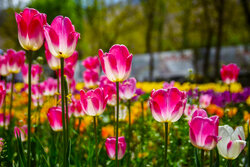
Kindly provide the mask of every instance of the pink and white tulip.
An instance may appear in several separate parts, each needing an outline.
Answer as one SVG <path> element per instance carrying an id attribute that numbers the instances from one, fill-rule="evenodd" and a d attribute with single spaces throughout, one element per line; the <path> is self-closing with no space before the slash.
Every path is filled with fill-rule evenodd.
<path id="1" fill-rule="evenodd" d="M 200 149 L 207 150 L 211 150 L 215 147 L 217 143 L 217 142 L 222 138 L 218 136 L 218 132 L 219 118 L 218 116 L 213 116 L 209 118 L 208 117 L 206 111 L 202 109 L 197 109 L 193 114 L 191 121 L 189 121 L 189 128 L 190 126 L 189 133 L 190 140 L 192 144 L 192 145 Z"/>
<path id="2" fill-rule="evenodd" d="M 82 108 L 82 106 L 80 100 L 76 100 L 72 99 L 72 102 L 69 109 L 71 114 L 75 115 L 74 116 L 74 117 L 79 118 L 79 117 L 83 117 L 85 114 Z"/>
<path id="3" fill-rule="evenodd" d="M 120 93 L 119 95 L 121 99 L 125 100 L 129 100 L 135 95 L 136 89 L 136 79 L 133 77 L 128 79 L 122 82 L 124 83 L 121 83 L 119 89 Z"/>
<path id="4" fill-rule="evenodd" d="M 184 115 L 185 115 L 187 120 L 191 120 L 192 118 L 193 113 L 198 109 L 198 106 L 194 104 L 186 104 L 185 110 L 184 111 Z"/>
<path id="5" fill-rule="evenodd" d="M 0 75 L 3 76 L 7 76 L 9 73 L 7 67 L 7 58 L 4 54 L 3 57 L 1 54 L 0 56 Z"/>
<path id="6" fill-rule="evenodd" d="M 40 78 L 40 74 L 41 75 L 43 70 L 41 66 L 38 64 L 33 64 L 31 68 L 31 84 L 38 84 Z M 28 84 L 28 65 L 26 64 L 22 67 L 22 71 L 24 83 Z"/>
<path id="7" fill-rule="evenodd" d="M 3 85 L 0 84 L 0 109 L 4 101 L 6 94 L 6 90 Z"/>
<path id="8" fill-rule="evenodd" d="M 115 160 L 116 154 L 116 138 L 114 137 L 110 137 L 106 139 L 105 146 L 107 154 L 111 160 Z M 118 137 L 118 160 L 120 160 L 124 157 L 126 149 L 126 146 L 125 137 L 121 136 L 123 137 Z"/>
<path id="9" fill-rule="evenodd" d="M 82 64 L 86 69 L 95 71 L 99 73 L 99 70 L 100 66 L 99 68 L 100 64 L 99 61 L 98 56 L 93 56 L 95 57 L 89 57 L 83 60 L 82 63 Z"/>
<path id="10" fill-rule="evenodd" d="M 199 99 L 199 104 L 201 108 L 206 108 L 210 105 L 212 100 L 212 96 L 211 96 L 207 94 L 203 94 L 205 95 L 201 95 Z"/>
<path id="11" fill-rule="evenodd" d="M 35 51 L 39 49 L 40 49 L 43 44 L 44 40 L 43 27 L 47 22 L 46 18 L 46 14 L 40 13 L 36 10 L 31 8 L 25 8 L 20 14 L 16 13 L 15 14 L 16 21 L 18 26 L 18 37 L 20 45 L 26 50 L 30 50 Z"/>
<path id="12" fill-rule="evenodd" d="M 219 153 L 222 156 L 226 159 L 230 159 L 231 160 L 236 159 L 245 147 L 246 145 L 244 130 L 242 126 L 237 127 L 234 131 L 233 128 L 227 125 L 223 125 L 225 126 L 219 126 L 219 136 L 223 137 L 222 138 L 218 143 L 217 146 Z"/>
<path id="13" fill-rule="evenodd" d="M 83 72 L 83 74 L 84 86 L 89 89 L 97 87 L 99 78 L 99 76 L 98 72 L 91 70 L 87 70 Z"/>
<path id="14" fill-rule="evenodd" d="M 75 52 L 69 57 L 65 59 L 65 63 L 66 65 L 64 66 L 71 66 L 75 71 L 75 67 L 77 63 L 78 57 L 78 52 L 77 51 L 73 51 Z"/>
<path id="15" fill-rule="evenodd" d="M 44 81 L 41 85 L 44 89 L 43 95 L 48 96 L 54 96 L 56 94 L 57 90 L 57 80 L 50 77 L 48 79 Z"/>
<path id="16" fill-rule="evenodd" d="M 236 64 L 229 64 L 227 65 L 222 65 L 222 67 L 220 71 L 221 77 L 223 82 L 227 84 L 230 84 L 236 82 L 238 78 L 238 76 L 240 69 Z"/>
<path id="17" fill-rule="evenodd" d="M 104 93 L 103 88 L 97 88 L 93 90 L 89 90 L 89 91 L 85 93 L 82 89 L 80 92 L 80 100 L 83 110 L 87 115 L 92 116 L 96 116 L 100 115 L 104 112 L 107 102 L 107 97 Z"/>
<path id="18" fill-rule="evenodd" d="M 99 52 L 99 56 L 102 68 L 108 79 L 113 82 L 120 82 L 126 80 L 129 76 L 131 71 L 131 67 L 133 55 L 129 53 L 129 52 L 126 46 L 122 45 L 118 45 L 116 44 L 111 47 L 108 53 L 103 53 L 103 52 L 100 48 Z"/>
<path id="19" fill-rule="evenodd" d="M 21 51 L 16 52 L 15 50 L 11 49 L 9 49 L 5 54 L 5 55 L 7 59 L 7 69 L 9 73 L 15 73 L 15 74 L 19 73 L 21 69 L 24 64 L 25 60 L 25 52 L 21 50 Z"/>
<path id="20" fill-rule="evenodd" d="M 53 107 L 49 108 L 47 115 L 48 119 L 48 120 L 53 131 L 61 131 L 63 130 L 62 115 L 62 109 L 59 107 Z"/>
<path id="21" fill-rule="evenodd" d="M 51 25 L 48 25 L 44 26 L 44 31 L 45 39 L 48 45 L 49 50 L 52 55 L 58 58 L 67 58 L 71 56 L 74 52 L 80 35 L 79 33 L 75 31 L 75 27 L 72 25 L 71 21 L 68 17 L 58 16 L 52 21 Z"/>
<path id="22" fill-rule="evenodd" d="M 31 95 L 34 106 L 41 106 L 43 103 L 43 94 L 44 90 L 43 86 L 37 85 L 32 85 L 31 90 L 32 94 Z"/>
<path id="23" fill-rule="evenodd" d="M 102 87 L 104 91 L 105 95 L 107 95 L 107 104 L 111 106 L 116 106 L 117 101 L 116 97 L 117 98 L 116 92 L 116 88 L 115 84 L 111 83 L 112 84 L 108 84 L 102 85 Z"/>
<path id="24" fill-rule="evenodd" d="M 28 129 L 27 125 L 22 125 L 24 126 L 20 127 L 15 126 L 14 130 L 14 134 L 16 138 L 19 137 L 20 137 L 22 142 L 26 141 L 27 139 L 28 133 Z"/>
<path id="25" fill-rule="evenodd" d="M 5 122 L 4 119 L 4 114 L 2 113 L 0 113 L 0 125 L 2 128 L 5 124 L 5 128 L 8 128 L 10 120 L 10 116 L 9 115 L 5 115 Z"/>
<path id="26" fill-rule="evenodd" d="M 49 50 L 46 41 L 45 43 L 45 56 L 47 61 L 50 68 L 55 71 L 60 69 L 60 59 L 52 55 Z"/>
<path id="27" fill-rule="evenodd" d="M 177 88 L 168 88 L 170 89 L 165 89 L 153 90 L 149 99 L 149 103 L 152 114 L 155 120 L 159 122 L 174 122 L 178 121 L 183 114 L 185 107 L 187 99 L 186 98 L 186 93 L 184 92 L 179 91 Z"/>

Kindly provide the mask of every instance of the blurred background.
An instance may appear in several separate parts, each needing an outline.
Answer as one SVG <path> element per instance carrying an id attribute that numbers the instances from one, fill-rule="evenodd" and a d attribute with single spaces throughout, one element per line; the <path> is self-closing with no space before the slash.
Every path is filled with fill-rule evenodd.
<path id="1" fill-rule="evenodd" d="M 18 43 L 17 32 L 17 27 L 14 12 L 19 12 L 25 7 L 30 7 L 35 8 L 41 12 L 47 14 L 47 20 L 49 24 L 58 15 L 68 16 L 81 36 L 76 49 L 79 53 L 79 61 L 89 56 L 95 56 L 100 48 L 106 51 L 114 44 L 123 44 L 127 46 L 130 52 L 134 54 L 132 75 L 136 77 L 139 81 L 156 81 L 169 80 L 201 82 L 206 82 L 215 81 L 220 79 L 219 71 L 222 64 L 235 63 L 241 68 L 239 80 L 243 85 L 250 86 L 250 0 L 59 0 L 0 0 L 0 52 L 3 52 L 10 48 L 18 50 L 22 49 Z M 82 70 L 84 70 L 80 62 L 79 62 L 76 69 L 75 77 L 77 81 L 82 81 Z M 44 47 L 37 52 L 37 56 L 44 57 Z M 45 57 L 43 63 L 46 64 Z"/>

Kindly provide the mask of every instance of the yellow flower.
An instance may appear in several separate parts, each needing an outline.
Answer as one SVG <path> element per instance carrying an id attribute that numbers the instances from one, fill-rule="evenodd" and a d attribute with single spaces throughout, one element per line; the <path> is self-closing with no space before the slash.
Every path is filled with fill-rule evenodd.
<path id="1" fill-rule="evenodd" d="M 250 96 L 248 96 L 248 98 L 247 98 L 246 102 L 250 107 Z"/>

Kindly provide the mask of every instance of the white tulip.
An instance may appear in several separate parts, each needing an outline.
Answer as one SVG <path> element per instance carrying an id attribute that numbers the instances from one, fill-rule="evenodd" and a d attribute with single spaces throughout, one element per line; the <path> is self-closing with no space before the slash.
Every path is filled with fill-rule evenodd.
<path id="1" fill-rule="evenodd" d="M 222 156 L 226 159 L 228 159 L 232 160 L 237 158 L 246 145 L 245 137 L 243 127 L 241 126 L 237 127 L 234 132 L 233 128 L 227 125 L 223 125 L 225 126 L 219 126 L 219 136 L 223 137 L 222 138 L 218 143 L 217 146 L 219 153 Z"/>

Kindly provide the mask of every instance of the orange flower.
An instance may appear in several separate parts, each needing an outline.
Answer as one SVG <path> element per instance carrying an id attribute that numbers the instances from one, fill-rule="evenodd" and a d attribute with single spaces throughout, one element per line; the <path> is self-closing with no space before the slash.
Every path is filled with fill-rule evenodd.
<path id="1" fill-rule="evenodd" d="M 236 116 L 237 111 L 238 111 L 236 107 L 232 107 L 234 108 L 229 108 L 228 111 L 228 115 L 231 119 L 235 114 Z"/>
<path id="2" fill-rule="evenodd" d="M 206 108 L 208 113 L 211 115 L 214 115 L 215 114 L 221 118 L 222 116 L 223 118 L 224 112 L 223 108 L 220 107 L 214 104 L 212 104 L 210 105 Z"/>
<path id="3" fill-rule="evenodd" d="M 114 136 L 114 127 L 110 125 L 109 125 L 102 127 L 102 137 L 105 138 L 109 137 Z"/>
<path id="4" fill-rule="evenodd" d="M 250 120 L 250 114 L 246 111 L 244 111 L 244 120 L 246 121 Z"/>

